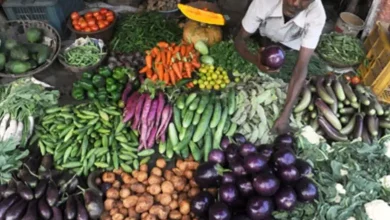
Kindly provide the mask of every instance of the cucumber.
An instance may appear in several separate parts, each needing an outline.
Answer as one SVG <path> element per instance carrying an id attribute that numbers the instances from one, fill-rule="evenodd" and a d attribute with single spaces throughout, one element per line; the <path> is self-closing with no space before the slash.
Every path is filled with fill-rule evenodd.
<path id="1" fill-rule="evenodd" d="M 178 136 L 174 123 L 170 122 L 168 128 L 168 134 L 169 138 L 171 141 L 173 146 L 176 146 L 177 145 L 179 141 Z"/>
<path id="2" fill-rule="evenodd" d="M 181 142 L 184 138 L 187 130 L 186 128 L 182 128 L 179 132 L 179 139 Z"/>
<path id="3" fill-rule="evenodd" d="M 229 130 L 227 131 L 225 135 L 228 136 L 233 136 L 237 129 L 238 125 L 235 123 L 231 123 Z"/>
<path id="4" fill-rule="evenodd" d="M 183 110 L 185 107 L 185 99 L 184 95 L 183 95 L 179 96 L 179 97 L 176 102 L 176 106 L 180 109 Z"/>
<path id="5" fill-rule="evenodd" d="M 188 96 L 185 102 L 185 105 L 188 106 L 192 103 L 197 96 L 197 94 L 196 93 L 192 93 L 189 95 Z"/>
<path id="6" fill-rule="evenodd" d="M 197 109 L 200 101 L 200 98 L 198 97 L 196 97 L 191 103 L 189 106 L 189 110 L 193 111 Z"/>
<path id="7" fill-rule="evenodd" d="M 216 102 L 214 106 L 214 109 L 212 119 L 210 123 L 210 128 L 214 128 L 217 127 L 218 124 L 221 118 L 222 110 L 222 105 L 220 100 L 216 101 Z"/>
<path id="8" fill-rule="evenodd" d="M 188 128 L 191 124 L 194 117 L 195 112 L 191 110 L 187 110 L 187 111 L 183 119 L 183 123 L 182 124 L 184 128 Z"/>
<path id="9" fill-rule="evenodd" d="M 211 118 L 213 113 L 213 104 L 211 103 L 209 103 L 206 108 L 206 109 L 202 115 L 202 116 L 199 123 L 198 124 L 196 129 L 192 140 L 195 142 L 197 142 L 203 137 L 206 132 L 207 128 L 210 123 Z"/>
<path id="10" fill-rule="evenodd" d="M 201 114 L 195 113 L 195 114 L 192 121 L 192 125 L 197 125 L 199 123 L 201 116 Z"/>
<path id="11" fill-rule="evenodd" d="M 225 123 L 224 126 L 222 133 L 225 134 L 227 133 L 231 125 L 231 121 L 230 118 L 228 118 Z"/>
<path id="12" fill-rule="evenodd" d="M 212 148 L 212 133 L 210 128 L 207 128 L 207 130 L 205 129 L 206 130 L 205 133 L 206 133 L 204 139 L 204 161 L 208 161 L 208 156 Z"/>
<path id="13" fill-rule="evenodd" d="M 223 129 L 225 125 L 226 121 L 228 117 L 228 108 L 224 108 L 223 112 L 222 113 L 221 119 L 218 125 L 215 133 L 214 134 L 213 145 L 213 149 L 220 149 L 220 144 L 222 137 L 223 133 Z"/>
<path id="14" fill-rule="evenodd" d="M 179 108 L 175 105 L 173 108 L 173 118 L 174 124 L 177 130 L 181 130 L 182 127 L 181 122 L 181 113 Z"/>
<path id="15" fill-rule="evenodd" d="M 233 115 L 236 109 L 236 95 L 234 90 L 233 89 L 229 91 L 228 96 L 228 106 L 229 108 L 228 113 L 229 115 Z"/>
<path id="16" fill-rule="evenodd" d="M 303 89 L 302 94 L 303 92 L 302 98 L 299 103 L 298 103 L 294 109 L 294 113 L 298 113 L 303 111 L 304 110 L 310 105 L 311 97 L 312 96 L 311 93 L 310 89 L 305 86 Z"/>
<path id="17" fill-rule="evenodd" d="M 167 141 L 166 150 L 166 154 L 167 158 L 171 159 L 173 156 L 174 155 L 173 146 L 170 140 Z"/>
<path id="18" fill-rule="evenodd" d="M 189 157 L 190 151 L 188 146 L 186 147 L 185 147 L 180 151 L 181 157 L 185 159 Z"/>
<path id="19" fill-rule="evenodd" d="M 333 104 L 335 100 L 329 95 L 323 85 L 324 81 L 324 76 L 323 78 L 322 76 L 318 78 L 316 84 L 317 93 L 322 100 L 326 103 L 329 104 Z"/>
<path id="20" fill-rule="evenodd" d="M 180 151 L 184 149 L 188 145 L 191 140 L 191 138 L 193 135 L 195 128 L 194 130 L 194 126 L 190 125 L 192 126 L 189 126 L 183 139 L 183 140 L 176 145 L 174 146 L 173 150 L 176 151 Z"/>
<path id="21" fill-rule="evenodd" d="M 204 96 L 201 96 L 198 107 L 197 108 L 196 113 L 201 114 L 203 113 L 208 103 L 209 103 L 210 99 L 207 95 L 202 95 Z"/>
<path id="22" fill-rule="evenodd" d="M 200 161 L 201 159 L 201 152 L 197 145 L 193 142 L 191 141 L 190 140 L 189 145 L 191 153 L 191 154 L 193 157 L 195 161 Z"/>

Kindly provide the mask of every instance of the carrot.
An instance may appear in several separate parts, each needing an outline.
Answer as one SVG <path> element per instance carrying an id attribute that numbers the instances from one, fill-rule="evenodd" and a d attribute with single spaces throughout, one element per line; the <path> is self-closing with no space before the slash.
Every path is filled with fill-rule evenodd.
<path id="1" fill-rule="evenodd" d="M 175 74 L 174 73 L 172 69 L 171 69 L 168 71 L 169 75 L 169 76 L 171 80 L 172 84 L 176 84 Z"/>
<path id="2" fill-rule="evenodd" d="M 183 70 L 184 63 L 181 61 L 178 62 L 179 67 L 179 71 L 180 73 L 184 71 Z"/>
<path id="3" fill-rule="evenodd" d="M 171 51 L 167 51 L 166 58 L 166 64 L 170 64 L 172 62 L 171 57 L 172 59 L 172 55 Z"/>
<path id="4" fill-rule="evenodd" d="M 191 44 L 187 46 L 185 56 L 189 56 L 190 53 L 193 49 L 193 44 Z"/>
<path id="5" fill-rule="evenodd" d="M 186 74 L 189 75 L 187 76 L 191 78 L 192 68 L 192 64 L 188 62 L 186 62 L 184 63 Z"/>
<path id="6" fill-rule="evenodd" d="M 187 82 L 187 86 L 190 88 L 193 88 L 194 86 L 193 82 L 189 82 L 188 84 Z"/>
<path id="7" fill-rule="evenodd" d="M 170 66 L 172 66 L 174 72 L 177 76 L 180 75 L 181 75 L 181 71 L 180 71 L 178 63 L 174 63 Z"/>
<path id="8" fill-rule="evenodd" d="M 164 74 L 163 65 L 161 64 L 157 64 L 157 72 L 158 78 L 159 80 L 163 80 Z"/>
<path id="9" fill-rule="evenodd" d="M 153 53 L 155 57 L 159 52 L 159 49 L 156 47 L 154 47 L 151 51 L 152 55 Z"/>
<path id="10" fill-rule="evenodd" d="M 161 60 L 161 53 L 160 52 L 156 54 L 156 57 L 154 61 L 155 64 L 160 62 Z"/>
<path id="11" fill-rule="evenodd" d="M 172 52 L 172 55 L 176 55 L 180 50 L 180 46 L 175 46 Z"/>
<path id="12" fill-rule="evenodd" d="M 148 69 L 146 73 L 147 78 L 151 78 L 153 74 L 153 71 L 150 69 Z"/>
<path id="13" fill-rule="evenodd" d="M 172 69 L 170 69 L 174 75 L 175 75 L 178 80 L 180 80 L 184 77 L 183 76 L 180 72 L 179 74 Z"/>
<path id="14" fill-rule="evenodd" d="M 166 52 L 165 51 L 161 51 L 161 60 L 162 64 L 166 64 Z"/>
<path id="15" fill-rule="evenodd" d="M 142 68 L 139 72 L 140 73 L 146 73 L 149 68 L 146 66 Z"/>
<path id="16" fill-rule="evenodd" d="M 184 45 L 180 46 L 180 53 L 183 58 L 186 54 L 186 47 L 187 46 Z"/>
<path id="17" fill-rule="evenodd" d="M 152 81 L 156 81 L 158 78 L 156 74 L 155 74 L 150 78 Z"/>
<path id="18" fill-rule="evenodd" d="M 152 68 L 152 57 L 150 54 L 146 56 L 145 59 L 146 66 L 150 69 Z"/>
<path id="19" fill-rule="evenodd" d="M 167 85 L 169 82 L 169 75 L 166 71 L 163 76 L 163 79 Z"/>
<path id="20" fill-rule="evenodd" d="M 166 48 L 170 45 L 166 42 L 165 42 L 161 41 L 163 42 L 158 42 L 157 45 L 159 48 Z"/>
<path id="21" fill-rule="evenodd" d="M 201 64 L 197 61 L 196 60 L 192 60 L 192 63 L 191 61 L 192 66 L 194 66 L 196 68 L 200 68 Z"/>

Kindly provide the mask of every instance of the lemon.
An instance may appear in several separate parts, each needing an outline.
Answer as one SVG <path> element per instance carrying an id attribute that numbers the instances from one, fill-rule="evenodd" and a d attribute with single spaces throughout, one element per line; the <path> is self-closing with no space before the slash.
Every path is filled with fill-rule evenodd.
<path id="1" fill-rule="evenodd" d="M 220 86 L 218 85 L 214 85 L 214 89 L 217 90 L 221 89 L 220 88 Z"/>
<path id="2" fill-rule="evenodd" d="M 229 76 L 225 75 L 223 78 L 223 79 L 228 80 L 229 78 Z"/>
<path id="3" fill-rule="evenodd" d="M 203 79 L 202 81 L 201 79 L 197 81 L 198 84 L 202 84 L 203 83 Z"/>
<path id="4" fill-rule="evenodd" d="M 216 74 L 212 74 L 211 78 L 212 76 L 212 79 L 217 79 L 218 77 L 218 75 Z"/>
<path id="5" fill-rule="evenodd" d="M 206 88 L 206 89 L 211 90 L 212 88 L 212 86 L 211 85 L 207 85 Z"/>
<path id="6" fill-rule="evenodd" d="M 235 82 L 240 82 L 240 80 L 237 76 L 237 78 L 235 78 Z"/>
<path id="7" fill-rule="evenodd" d="M 222 80 L 219 79 L 217 80 L 216 81 L 217 84 L 222 84 Z"/>
<path id="8" fill-rule="evenodd" d="M 210 85 L 214 85 L 216 83 L 214 81 L 210 81 L 209 83 Z"/>
<path id="9" fill-rule="evenodd" d="M 222 71 L 222 74 L 227 75 L 227 71 L 223 70 L 225 71 Z"/>
<path id="10" fill-rule="evenodd" d="M 220 86 L 221 88 L 225 88 L 226 86 L 226 84 L 222 83 Z"/>
<path id="11" fill-rule="evenodd" d="M 193 80 L 193 84 L 195 85 L 199 82 L 197 80 Z"/>
<path id="12" fill-rule="evenodd" d="M 201 73 L 206 73 L 208 71 L 206 69 L 202 68 L 200 70 Z"/>
<path id="13" fill-rule="evenodd" d="M 216 68 L 212 65 L 210 65 L 209 68 L 210 70 L 214 70 Z"/>
<path id="14" fill-rule="evenodd" d="M 211 81 L 212 79 L 211 75 L 210 77 L 209 75 L 207 78 L 207 81 Z"/>
<path id="15" fill-rule="evenodd" d="M 203 83 L 205 86 L 209 85 L 209 83 L 210 82 L 206 81 Z"/>
<path id="16" fill-rule="evenodd" d="M 201 84 L 199 86 L 200 89 L 204 89 L 205 87 L 205 85 Z"/>
<path id="17" fill-rule="evenodd" d="M 229 78 L 228 80 L 227 78 L 225 81 L 226 84 L 229 84 L 230 82 Z"/>

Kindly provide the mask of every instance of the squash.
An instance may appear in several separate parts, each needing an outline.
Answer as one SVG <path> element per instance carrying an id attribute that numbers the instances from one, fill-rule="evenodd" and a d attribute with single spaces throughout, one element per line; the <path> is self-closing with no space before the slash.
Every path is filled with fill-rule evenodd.
<path id="1" fill-rule="evenodd" d="M 201 23 L 191 20 L 190 20 L 185 23 L 183 30 L 183 38 L 186 42 L 195 44 L 199 41 L 203 41 L 204 42 L 209 46 L 211 46 L 221 41 L 222 39 L 222 29 L 218 26 Z"/>
<path id="2" fill-rule="evenodd" d="M 187 5 L 182 4 L 178 4 L 178 7 L 183 14 L 188 18 L 192 20 L 197 21 L 203 23 L 217 25 L 225 25 L 225 21 L 224 17 L 220 14 L 200 9 Z"/>

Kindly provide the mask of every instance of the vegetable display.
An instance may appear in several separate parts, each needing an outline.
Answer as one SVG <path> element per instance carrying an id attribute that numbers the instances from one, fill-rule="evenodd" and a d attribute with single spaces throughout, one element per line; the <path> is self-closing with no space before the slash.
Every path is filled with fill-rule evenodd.
<path id="1" fill-rule="evenodd" d="M 199 165 L 190 158 L 187 160 L 178 160 L 174 169 L 167 169 L 165 160 L 160 158 L 156 162 L 155 167 L 149 167 L 145 164 L 141 165 L 139 170 L 134 170 L 131 174 L 119 170 L 112 172 L 105 172 L 97 179 L 104 191 L 106 198 L 104 202 L 104 207 L 105 211 L 101 218 L 102 220 L 132 218 L 130 219 L 193 219 L 190 210 L 190 200 L 196 196 L 200 191 L 193 178 L 193 173 Z"/>
<path id="2" fill-rule="evenodd" d="M 158 42 L 156 47 L 153 47 L 150 51 L 146 51 L 145 62 L 145 66 L 138 72 L 141 74 L 145 74 L 147 78 L 148 78 L 154 81 L 158 80 L 160 81 L 164 81 L 166 85 L 174 85 L 178 82 L 183 79 L 187 79 L 192 78 L 192 72 L 200 67 L 199 58 L 198 60 L 199 54 L 195 49 L 193 44 L 179 44 L 181 45 L 170 44 L 166 42 Z M 190 82 L 186 85 L 189 87 L 193 87 L 193 83 Z"/>
<path id="3" fill-rule="evenodd" d="M 352 85 L 347 82 L 342 78 L 338 78 L 334 75 L 327 76 L 320 76 L 316 78 L 312 78 L 308 84 L 303 89 L 301 97 L 294 109 L 297 118 L 303 118 L 304 122 L 311 125 L 316 131 L 321 131 L 332 141 L 346 141 L 360 138 L 365 142 L 370 143 L 385 133 L 383 129 L 390 128 L 387 117 L 390 112 L 387 107 L 379 103 L 376 97 L 370 91 L 360 84 Z"/>
<path id="4" fill-rule="evenodd" d="M 46 62 L 50 56 L 52 52 L 49 46 L 42 42 L 43 38 L 43 32 L 41 29 L 32 27 L 28 29 L 25 33 L 27 42 L 18 42 L 13 39 L 6 39 L 4 43 L 4 50 L 1 51 L 0 56 L 0 70 L 4 70 L 8 73 L 18 74 L 22 74 L 34 69 L 35 69 Z"/>
<path id="5" fill-rule="evenodd" d="M 103 211 L 103 202 L 97 191 L 90 189 L 83 189 L 79 186 L 82 182 L 78 178 L 67 173 L 58 172 L 52 168 L 53 160 L 51 156 L 47 155 L 41 159 L 38 155 L 31 155 L 18 173 L 16 177 L 7 184 L 1 185 L 0 202 L 0 219 L 18 220 L 21 219 L 25 220 L 32 219 L 62 219 L 63 215 L 67 219 L 98 219 Z"/>
<path id="6" fill-rule="evenodd" d="M 119 19 L 113 38 L 110 45 L 111 49 L 115 52 L 129 53 L 139 51 L 146 51 L 155 46 L 159 41 L 174 42 L 178 43 L 182 39 L 181 30 L 176 22 L 172 20 L 167 20 L 161 13 L 150 12 L 148 13 L 137 13 L 126 15 L 122 18 Z"/>
<path id="7" fill-rule="evenodd" d="M 83 104 L 76 106 L 68 106 L 51 108 L 46 110 L 47 114 L 36 128 L 36 136 L 42 156 L 48 153 L 53 155 L 54 161 L 57 169 L 64 170 L 70 170 L 74 172 L 78 175 L 88 175 L 90 171 L 100 168 L 109 170 L 121 168 L 126 171 L 130 172 L 134 168 L 139 168 L 139 157 L 143 157 L 142 161 L 147 161 L 149 156 L 155 151 L 151 150 L 138 152 L 138 133 L 128 129 L 122 121 L 121 112 L 116 106 L 95 102 L 92 104 Z"/>
<path id="8" fill-rule="evenodd" d="M 363 46 L 359 39 L 351 36 L 339 34 L 340 33 L 331 32 L 333 33 L 322 35 L 318 46 L 317 51 L 322 58 L 331 63 L 343 66 L 348 65 L 350 66 L 359 64 L 365 57 L 365 53 L 363 49 Z"/>
<path id="9" fill-rule="evenodd" d="M 219 148 L 220 143 L 223 135 L 232 136 L 236 130 L 237 124 L 229 122 L 229 117 L 234 114 L 236 109 L 235 97 L 235 93 L 232 89 L 225 97 L 219 97 L 208 94 L 202 94 L 192 93 L 188 95 L 181 95 L 177 100 L 173 109 L 173 121 L 168 124 L 168 139 L 166 143 L 162 142 L 159 146 L 159 151 L 162 155 L 164 153 L 168 158 L 172 158 L 174 154 L 187 158 L 191 154 L 196 161 L 205 160 L 208 156 L 211 150 Z"/>
<path id="10" fill-rule="evenodd" d="M 60 55 L 66 64 L 76 67 L 85 67 L 92 66 L 98 63 L 103 57 L 106 53 L 103 51 L 103 47 L 90 38 L 79 38 L 70 47 L 66 48 L 64 52 Z"/>
<path id="11" fill-rule="evenodd" d="M 209 203 L 206 208 L 197 206 L 192 207 L 193 211 L 199 218 L 218 219 L 228 219 L 232 216 L 242 215 L 249 219 L 269 219 L 274 210 L 283 210 L 292 211 L 298 203 L 298 201 L 308 203 L 312 202 L 318 198 L 318 190 L 316 184 L 305 175 L 311 176 L 313 173 L 301 173 L 296 166 L 298 160 L 300 164 L 307 163 L 297 158 L 294 152 L 295 142 L 292 136 L 286 134 L 277 137 L 272 145 L 261 145 L 257 147 L 243 139 L 241 134 L 235 134 L 233 137 L 233 142 L 229 144 L 225 143 L 221 145 L 221 149 L 215 150 L 220 152 L 219 157 L 210 157 L 208 162 L 200 164 L 194 175 L 195 181 L 201 189 L 218 187 L 218 201 L 213 204 Z"/>
<path id="12" fill-rule="evenodd" d="M 88 97 L 89 99 L 102 101 L 103 102 L 107 100 L 119 101 L 121 99 L 121 95 L 124 89 L 131 86 L 131 82 L 135 81 L 135 73 L 125 67 L 117 67 L 112 70 L 109 69 L 109 67 L 101 67 L 94 73 L 90 72 L 86 72 L 82 73 L 82 79 L 73 83 L 72 93 L 72 97 L 77 100 L 82 100 Z"/>
<path id="13" fill-rule="evenodd" d="M 89 11 L 82 15 L 81 15 L 77 12 L 73 12 L 71 15 L 72 26 L 76 31 L 87 32 L 96 32 L 100 30 L 104 30 L 105 29 L 112 24 L 115 19 L 115 13 L 112 11 L 108 9 L 104 8 L 100 8 L 99 10 Z"/>

